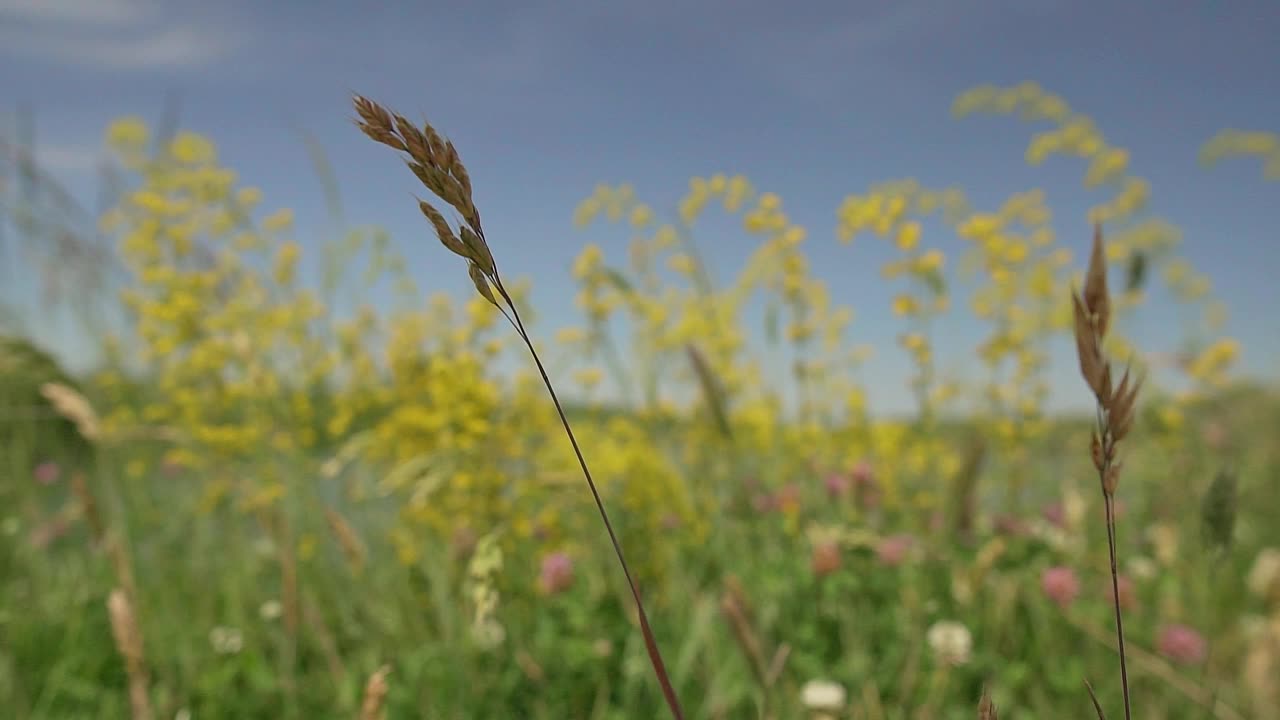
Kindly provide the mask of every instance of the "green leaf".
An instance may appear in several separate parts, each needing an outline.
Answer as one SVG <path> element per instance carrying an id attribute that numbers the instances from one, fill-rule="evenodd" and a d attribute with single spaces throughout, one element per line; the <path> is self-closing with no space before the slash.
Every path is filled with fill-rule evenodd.
<path id="1" fill-rule="evenodd" d="M 1134 292 L 1141 289 L 1145 282 L 1148 264 L 1146 255 L 1143 251 L 1139 251 L 1132 254 L 1129 260 L 1126 271 L 1126 288 L 1128 292 Z"/>
<path id="2" fill-rule="evenodd" d="M 635 294 L 634 287 L 621 272 L 613 268 L 606 267 L 601 270 L 604 276 L 617 290 L 625 295 L 631 296 Z"/>

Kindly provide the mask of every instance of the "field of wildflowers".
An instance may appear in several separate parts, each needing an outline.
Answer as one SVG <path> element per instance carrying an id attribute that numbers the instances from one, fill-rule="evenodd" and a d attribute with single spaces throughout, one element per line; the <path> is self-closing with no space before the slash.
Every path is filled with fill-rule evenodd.
<path id="1" fill-rule="evenodd" d="M 1086 186 L 1110 191 L 1069 236 L 1056 236 L 1044 192 L 1016 191 L 996 207 L 974 207 L 962 191 L 897 180 L 852 192 L 837 209 L 838 239 L 811 238 L 778 197 L 739 175 L 695 177 L 668 222 L 630 186 L 599 186 L 572 211 L 576 225 L 622 224 L 632 238 L 621 263 L 595 243 L 571 260 L 582 322 L 535 342 L 557 387 L 576 399 L 565 407 L 645 602 L 673 686 L 689 718 L 975 718 L 984 691 L 1005 718 L 1092 717 L 1087 681 L 1110 718 L 1122 708 L 1113 607 L 1123 609 L 1129 693 L 1138 718 L 1280 718 L 1280 447 L 1280 400 L 1232 374 L 1240 343 L 1220 333 L 1225 313 L 1207 278 L 1178 256 L 1178 228 L 1146 210 L 1150 186 L 1094 123 L 1054 94 L 1032 85 L 975 88 L 955 100 L 956 115 L 1013 114 L 1034 124 L 1025 159 L 1078 158 Z M 423 289 L 387 234 L 359 228 L 324 246 L 318 284 L 299 276 L 303 252 L 290 213 L 220 164 L 213 140 L 183 130 L 161 138 L 140 119 L 123 118 L 105 134 L 129 187 L 99 220 L 128 273 L 117 294 L 127 333 L 102 332 L 103 365 L 77 377 L 24 337 L 3 337 L 0 360 L 0 706 L 12 718 L 649 718 L 665 713 L 625 576 L 621 575 L 553 403 L 498 304 L 480 294 L 460 299 Z M 1052 349 L 1081 329 L 1073 294 L 1085 286 L 1091 223 L 1102 225 L 1113 317 L 1101 353 L 1144 383 L 1122 450 L 1124 473 L 1111 501 L 1089 456 L 1093 419 L 1047 413 L 1048 365 L 1079 362 Z M 883 266 L 917 405 L 911 418 L 885 419 L 869 407 L 858 369 L 872 349 L 857 344 L 852 308 L 837 306 L 804 252 L 814 242 L 891 243 L 896 255 Z M 1187 345 L 1158 383 L 1150 355 L 1124 335 L 1159 281 L 1185 306 Z M 731 282 L 714 283 L 698 246 L 697 220 L 710 212 L 733 218 L 755 249 Z M 942 374 L 931 336 L 949 314 L 969 312 L 990 326 L 977 348 L 982 378 Z M 1251 155 L 1272 179 L 1280 165 L 1280 138 L 1230 131 L 1206 141 L 1204 160 Z M 397 300 L 338 315 L 335 302 L 386 283 Z M 481 292 L 500 291 L 529 323 L 528 283 L 493 288 L 480 276 Z M 791 374 L 774 378 L 748 339 L 760 334 Z M 749 327 L 748 304 L 764 303 L 764 328 Z M 922 223 L 939 217 L 951 234 L 929 238 Z M 1114 584 L 1106 524 L 1116 524 Z"/>

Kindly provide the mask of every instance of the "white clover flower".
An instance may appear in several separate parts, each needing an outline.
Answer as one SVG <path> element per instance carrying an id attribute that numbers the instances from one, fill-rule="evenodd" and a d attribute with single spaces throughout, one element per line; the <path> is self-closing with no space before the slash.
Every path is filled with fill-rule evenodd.
<path id="1" fill-rule="evenodd" d="M 282 614 L 283 609 L 281 603 L 276 600 L 269 600 L 260 605 L 259 612 L 261 618 L 268 621 L 278 619 Z"/>
<path id="2" fill-rule="evenodd" d="M 956 666 L 965 664 L 969 661 L 972 651 L 972 637 L 970 632 L 963 624 L 953 621 L 938 621 L 927 632 L 927 641 L 932 650 L 945 663 Z"/>
<path id="3" fill-rule="evenodd" d="M 801 698 L 803 705 L 807 708 L 814 711 L 837 712 L 843 708 L 846 702 L 847 696 L 845 688 L 840 684 L 827 680 L 810 680 L 802 687 Z"/>
<path id="4" fill-rule="evenodd" d="M 235 628 L 219 626 L 210 630 L 209 639 L 215 651 L 220 654 L 237 654 L 243 647 L 243 638 L 241 632 Z"/>
<path id="5" fill-rule="evenodd" d="M 1145 556 L 1134 556 L 1129 559 L 1127 563 L 1128 571 L 1134 578 L 1141 580 L 1149 580 L 1155 577 L 1158 573 L 1158 569 L 1154 561 Z"/>
<path id="6" fill-rule="evenodd" d="M 502 644 L 506 638 L 505 629 L 502 625 L 492 618 L 488 618 L 472 624 L 471 631 L 473 639 L 479 647 L 485 650 L 493 650 Z"/>
<path id="7" fill-rule="evenodd" d="M 1086 496 L 1073 485 L 1068 487 L 1063 495 L 1063 513 L 1068 528 L 1079 528 L 1084 522 L 1089 508 Z"/>
<path id="8" fill-rule="evenodd" d="M 275 543 L 269 538 L 262 537 L 254 540 L 251 546 L 253 553 L 260 557 L 265 559 L 274 558 L 276 551 Z"/>
<path id="9" fill-rule="evenodd" d="M 1247 577 L 1247 586 L 1251 592 L 1263 598 L 1268 598 L 1274 593 L 1280 592 L 1280 549 L 1274 548 L 1264 548 L 1258 554 Z"/>

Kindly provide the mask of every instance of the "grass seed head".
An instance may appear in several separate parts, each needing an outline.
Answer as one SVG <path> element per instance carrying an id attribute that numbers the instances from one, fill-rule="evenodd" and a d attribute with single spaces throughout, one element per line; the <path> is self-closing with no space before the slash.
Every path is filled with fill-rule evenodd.
<path id="1" fill-rule="evenodd" d="M 444 215 L 430 202 L 419 198 L 419 208 L 431 224 L 438 238 L 447 249 L 468 261 L 468 271 L 481 294 L 496 304 L 490 284 L 500 285 L 495 261 L 484 237 L 479 214 L 473 200 L 471 179 L 454 145 L 444 138 L 426 121 L 420 128 L 398 113 L 393 113 L 368 98 L 356 94 L 352 101 L 358 117 L 356 122 L 361 131 L 373 140 L 407 154 L 406 164 L 418 180 L 434 195 L 458 212 L 462 220 L 456 233 Z M 472 267 L 489 280 L 483 282 L 478 281 Z"/>
<path id="2" fill-rule="evenodd" d="M 473 262 L 468 265 L 469 275 L 478 292 L 487 300 L 492 304 L 500 307 L 493 293 L 489 281 L 480 267 Z"/>
<path id="3" fill-rule="evenodd" d="M 380 720 L 383 716 L 383 707 L 389 688 L 387 678 L 391 670 L 390 666 L 384 665 L 370 675 L 366 683 L 359 716 L 359 720 Z"/>
<path id="4" fill-rule="evenodd" d="M 1092 248 L 1086 275 L 1083 300 L 1086 308 L 1091 313 L 1099 337 L 1105 337 L 1109 325 L 1110 313 L 1110 301 L 1107 284 L 1107 274 L 1105 252 L 1100 224 L 1095 224 Z"/>
<path id="5" fill-rule="evenodd" d="M 1231 545 L 1234 533 L 1238 495 L 1237 488 L 1237 479 L 1234 472 L 1225 469 L 1218 472 L 1203 498 L 1201 510 L 1203 529 L 1206 542 L 1212 547 L 1226 549 Z"/>
<path id="6" fill-rule="evenodd" d="M 978 707 L 978 716 L 979 720 L 998 720 L 997 708 L 992 700 L 988 690 L 984 689 Z"/>
<path id="7" fill-rule="evenodd" d="M 1098 337 L 1090 320 L 1088 310 L 1080 298 L 1072 293 L 1074 325 L 1074 334 L 1081 373 L 1089 386 L 1096 395 L 1101 395 L 1102 387 L 1104 363 L 1101 353 Z"/>
<path id="8" fill-rule="evenodd" d="M 359 116 L 357 124 L 361 131 L 375 141 L 384 144 L 401 151 L 408 151 L 408 147 L 395 133 L 391 114 L 375 102 L 358 95 L 353 98 L 353 104 Z"/>

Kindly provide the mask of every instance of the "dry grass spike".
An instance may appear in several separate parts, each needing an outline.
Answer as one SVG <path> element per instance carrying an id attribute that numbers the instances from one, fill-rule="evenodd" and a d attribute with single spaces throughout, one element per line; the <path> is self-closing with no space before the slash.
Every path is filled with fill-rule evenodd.
<path id="1" fill-rule="evenodd" d="M 990 695 L 988 690 L 984 688 L 978 707 L 978 720 L 998 720 L 997 709 Z"/>
<path id="2" fill-rule="evenodd" d="M 456 233 L 442 212 L 427 200 L 418 199 L 420 209 L 447 250 L 467 260 L 469 276 L 478 292 L 504 315 L 529 350 L 556 409 L 563 428 L 572 446 L 634 600 L 647 652 L 667 705 L 676 720 L 682 720 L 683 712 L 668 675 L 637 586 L 632 577 L 621 547 L 577 440 L 544 366 L 522 321 L 518 307 L 504 286 L 498 267 L 486 239 L 473 198 L 471 179 L 454 145 L 445 139 L 427 122 L 420 129 L 403 117 L 362 96 L 357 95 L 352 98 L 360 130 L 371 139 L 407 155 L 406 163 L 411 171 L 432 194 L 454 209 L 461 218 Z"/>
<path id="3" fill-rule="evenodd" d="M 107 606 L 112 632 L 117 650 L 125 662 L 132 720 L 151 720 L 153 715 L 148 688 L 149 681 L 146 668 L 143 641 L 134 610 L 127 594 L 123 589 L 113 589 L 107 598 Z"/>
<path id="4" fill-rule="evenodd" d="M 384 665 L 371 674 L 366 683 L 358 720 L 380 720 L 384 716 L 383 708 L 389 688 L 387 678 L 391 670 L 390 666 Z"/>
<path id="5" fill-rule="evenodd" d="M 1099 478 L 1104 501 L 1122 685 L 1126 720 L 1130 720 L 1131 714 L 1117 563 L 1115 517 L 1115 495 L 1120 477 L 1121 463 L 1118 457 L 1118 445 L 1132 430 L 1141 380 L 1132 380 L 1130 368 L 1126 367 L 1118 385 L 1114 385 L 1111 366 L 1102 349 L 1106 334 L 1111 325 L 1111 304 L 1107 282 L 1106 254 L 1100 225 L 1095 225 L 1092 246 L 1082 294 L 1072 294 L 1074 333 L 1081 372 L 1096 400 L 1097 420 L 1091 439 L 1090 456 Z"/>

